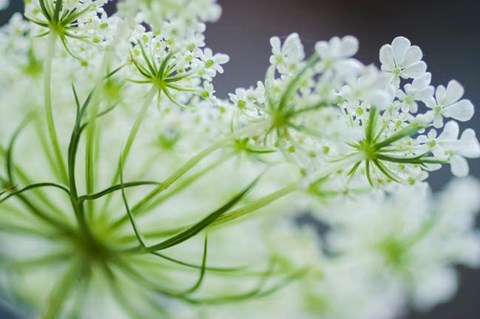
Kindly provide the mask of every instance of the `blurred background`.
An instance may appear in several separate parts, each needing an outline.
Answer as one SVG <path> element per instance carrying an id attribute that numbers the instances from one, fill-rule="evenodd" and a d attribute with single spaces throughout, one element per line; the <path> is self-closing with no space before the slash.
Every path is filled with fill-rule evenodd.
<path id="1" fill-rule="evenodd" d="M 464 97 L 470 99 L 474 104 L 480 107 L 480 0 L 409 0 L 397 1 L 375 0 L 217 0 L 223 6 L 223 16 L 219 22 L 208 26 L 207 36 L 207 45 L 217 52 L 227 53 L 231 59 L 225 67 L 225 75 L 218 77 L 215 84 L 218 96 L 225 97 L 237 87 L 247 87 L 263 79 L 268 63 L 270 52 L 269 40 L 271 36 L 285 37 L 294 32 L 299 33 L 308 52 L 312 52 L 315 42 L 329 39 L 334 36 L 354 35 L 360 40 L 360 50 L 357 58 L 366 64 L 373 63 L 378 64 L 378 51 L 383 44 L 390 43 L 395 36 L 402 35 L 410 39 L 413 44 L 420 46 L 424 53 L 424 58 L 433 77 L 433 85 L 447 84 L 449 80 L 455 79 L 462 83 L 466 92 Z M 480 270 L 460 269 L 460 286 L 456 297 L 448 303 L 437 307 L 428 313 L 411 313 L 406 319 L 478 319 L 480 315 Z M 434 190 L 438 190 L 451 176 L 448 166 L 441 171 L 433 173 L 430 180 Z M 0 13 L 0 25 L 6 22 L 13 12 L 22 10 L 22 0 L 12 0 L 9 10 Z M 477 113 L 468 125 L 480 133 L 480 111 L 477 106 Z M 471 174 L 480 177 L 480 161 L 470 161 Z M 1 310 L 0 303 L 0 319 L 18 319 Z"/>

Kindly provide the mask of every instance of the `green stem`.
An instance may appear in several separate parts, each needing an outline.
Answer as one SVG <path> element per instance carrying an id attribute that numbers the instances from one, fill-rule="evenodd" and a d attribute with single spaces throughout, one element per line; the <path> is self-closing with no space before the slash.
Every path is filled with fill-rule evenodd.
<path id="1" fill-rule="evenodd" d="M 209 172 L 216 168 L 230 158 L 234 154 L 227 154 L 226 156 L 208 166 L 199 172 L 185 179 L 179 184 L 174 188 L 170 191 L 159 197 L 145 208 L 145 210 L 149 210 L 157 207 L 168 199 L 182 191 L 205 175 Z"/>
<path id="2" fill-rule="evenodd" d="M 122 152 L 121 157 L 121 161 L 125 164 L 128 157 L 141 124 L 146 116 L 148 109 L 159 89 L 153 85 L 145 100 L 143 105 L 140 110 L 137 114 L 135 121 L 130 131 L 125 145 Z M 110 184 L 113 185 L 117 183 L 120 176 L 120 171 L 118 167 L 115 172 L 114 176 Z M 101 210 L 102 211 L 107 211 L 109 206 L 111 197 L 108 197 L 105 202 Z"/>
<path id="3" fill-rule="evenodd" d="M 46 119 L 49 135 L 58 166 L 59 174 L 62 182 L 67 183 L 68 181 L 66 166 L 62 156 L 62 154 L 57 135 L 53 113 L 52 106 L 51 85 L 51 81 L 53 58 L 55 49 L 56 41 L 56 34 L 52 33 L 49 35 L 48 51 L 45 62 L 44 94 L 44 99 Z"/>
<path id="4" fill-rule="evenodd" d="M 291 183 L 281 189 L 263 197 L 248 204 L 238 209 L 232 211 L 219 217 L 211 226 L 216 226 L 242 217 L 247 215 L 272 203 L 295 191 L 299 190 L 299 187 L 297 183 Z"/>
<path id="5" fill-rule="evenodd" d="M 83 271 L 83 264 L 73 261 L 72 265 L 63 276 L 56 285 L 50 295 L 48 299 L 46 308 L 39 319 L 54 319 L 59 318 L 63 307 L 66 300 L 69 292 L 73 287 L 76 281 L 78 281 L 80 276 Z"/>
<path id="6" fill-rule="evenodd" d="M 97 172 L 94 169 L 99 167 L 94 165 L 96 160 L 98 160 L 97 156 L 99 149 L 99 138 L 100 131 L 97 130 L 96 118 L 98 114 L 99 110 L 99 106 L 98 95 L 97 90 L 94 91 L 93 103 L 94 107 L 92 112 L 90 115 L 86 133 L 85 136 L 85 173 L 86 193 L 90 194 L 94 192 L 95 178 Z M 95 201 L 89 201 L 86 208 L 88 216 L 91 218 L 93 215 Z"/>
<path id="7" fill-rule="evenodd" d="M 44 208 L 57 214 L 61 215 L 65 212 L 57 206 L 56 206 L 41 189 L 34 189 L 31 193 L 47 207 Z M 14 164 L 13 166 L 14 174 L 19 178 L 21 183 L 27 185 L 32 185 L 33 181 L 28 178 L 26 173 L 18 166 Z M 6 157 L 6 151 L 0 145 L 0 157 Z M 63 217 L 68 217 L 64 215 Z M 38 203 L 36 206 L 38 207 Z"/>
<path id="8" fill-rule="evenodd" d="M 133 215 L 137 214 L 152 200 L 158 195 L 162 192 L 170 187 L 174 183 L 203 160 L 206 157 L 216 150 L 226 144 L 225 140 L 220 142 L 216 143 L 201 152 L 193 157 L 184 164 L 163 181 L 154 189 L 141 200 L 133 207 L 131 211 Z M 128 216 L 124 216 L 111 225 L 112 230 L 116 229 L 128 220 Z"/>
<path id="9" fill-rule="evenodd" d="M 69 226 L 62 221 L 58 220 L 46 213 L 30 201 L 21 193 L 16 195 L 16 198 L 20 199 L 20 200 L 29 210 L 33 215 L 41 220 L 47 224 L 58 230 L 67 236 L 69 236 L 73 233 Z M 5 183 L 4 179 L 0 178 L 0 183 Z"/>
<path id="10" fill-rule="evenodd" d="M 159 89 L 155 86 L 153 86 L 147 96 L 145 100 L 143 105 L 137 115 L 134 123 L 130 131 L 122 153 L 121 158 L 122 162 L 125 163 L 129 155 L 135 139 L 138 133 L 139 128 L 142 123 L 153 100 Z M 117 169 L 114 180 L 113 185 L 118 179 L 120 174 L 119 169 Z"/>

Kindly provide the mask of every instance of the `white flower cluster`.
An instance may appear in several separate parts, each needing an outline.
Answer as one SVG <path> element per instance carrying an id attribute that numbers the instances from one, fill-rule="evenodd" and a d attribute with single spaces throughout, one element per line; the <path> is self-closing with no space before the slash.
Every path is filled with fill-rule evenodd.
<path id="1" fill-rule="evenodd" d="M 454 181 L 441 195 L 432 195 L 427 180 L 429 172 L 449 163 L 453 174 L 463 178 L 470 172 L 467 160 L 480 157 L 480 146 L 473 129 L 460 130 L 460 123 L 473 118 L 473 104 L 463 97 L 463 88 L 456 80 L 434 88 L 420 49 L 401 36 L 380 49 L 380 67 L 365 65 L 354 58 L 359 43 L 352 35 L 316 43 L 314 53 L 308 58 L 298 35 L 271 39 L 272 55 L 265 79 L 249 89 L 238 88 L 225 100 L 216 96 L 213 81 L 229 58 L 205 47 L 205 23 L 217 21 L 222 11 L 215 0 L 118 0 L 116 13 L 107 15 L 107 0 L 25 0 L 25 19 L 17 13 L 0 32 L 0 295 L 25 317 L 56 318 L 282 318 L 381 319 L 394 318 L 410 306 L 427 309 L 452 297 L 457 285 L 453 265 L 480 266 L 480 240 L 474 221 L 480 207 L 478 182 L 468 178 Z"/>
<path id="2" fill-rule="evenodd" d="M 365 175 L 371 185 L 385 185 L 393 181 L 405 184 L 413 184 L 425 180 L 428 172 L 438 168 L 439 164 L 450 163 L 453 173 L 458 176 L 468 176 L 468 164 L 465 158 L 480 158 L 480 146 L 472 129 L 467 129 L 460 135 L 457 121 L 467 121 L 472 118 L 474 110 L 471 101 L 462 98 L 464 89 L 457 81 L 451 81 L 446 88 L 442 85 L 435 89 L 430 85 L 431 74 L 427 73 L 421 50 L 404 37 L 396 37 L 391 44 L 383 46 L 380 51 L 381 71 L 371 65 L 366 67 L 352 57 L 358 49 L 358 41 L 350 36 L 317 43 L 315 47 L 316 53 L 306 60 L 302 45 L 297 34 L 291 34 L 281 46 L 279 38 L 272 38 L 272 65 L 268 72 L 265 81 L 250 89 L 239 89 L 229 97 L 237 110 L 235 133 L 241 137 L 251 138 L 257 145 L 281 150 L 286 156 L 297 160 L 299 165 L 306 168 L 315 180 L 323 178 L 325 166 L 337 166 L 331 163 L 344 162 L 343 167 L 349 180 L 357 175 Z M 443 118 L 450 118 L 449 122 L 443 127 Z M 311 165 L 312 157 L 320 171 Z"/>
<path id="3" fill-rule="evenodd" d="M 451 298 L 457 289 L 457 275 L 453 266 L 462 265 L 472 267 L 480 267 L 480 231 L 472 231 L 480 205 L 478 195 L 480 184 L 474 179 L 453 180 L 439 195 L 425 195 L 410 189 L 404 189 L 386 199 L 378 196 L 366 196 L 359 200 L 349 200 L 333 207 L 320 207 L 314 215 L 330 228 L 322 234 L 323 242 L 312 248 L 312 227 L 304 226 L 300 229 L 292 226 L 286 232 L 289 236 L 279 236 L 278 229 L 274 236 L 275 246 L 282 247 L 283 253 L 292 263 L 300 259 L 305 263 L 311 263 L 310 271 L 297 283 L 279 293 L 262 300 L 255 300 L 244 304 L 224 306 L 209 313 L 208 318 L 276 318 L 315 318 L 338 319 L 342 318 L 377 319 L 397 318 L 405 312 L 405 304 L 412 303 L 415 308 L 424 311 Z M 294 246 L 295 252 L 289 252 Z"/>
<path id="4" fill-rule="evenodd" d="M 65 48 L 70 54 L 86 61 L 88 57 L 82 53 L 87 50 L 90 45 L 100 46 L 105 44 L 109 38 L 109 26 L 110 22 L 103 7 L 109 0 L 86 0 L 82 1 L 76 0 L 60 0 L 56 1 L 50 0 L 33 0 L 25 2 L 25 15 L 27 19 L 38 26 L 38 28 L 36 36 L 45 36 L 49 34 L 53 34 L 57 36 L 63 44 Z"/>

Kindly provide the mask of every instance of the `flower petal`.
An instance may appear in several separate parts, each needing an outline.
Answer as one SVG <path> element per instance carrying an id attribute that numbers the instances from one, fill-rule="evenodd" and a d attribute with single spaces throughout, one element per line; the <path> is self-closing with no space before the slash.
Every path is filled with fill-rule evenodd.
<path id="1" fill-rule="evenodd" d="M 386 107 L 389 102 L 389 97 L 387 93 L 381 90 L 373 90 L 368 92 L 363 96 L 363 100 L 367 102 L 376 107 L 378 107 L 382 109 Z"/>
<path id="2" fill-rule="evenodd" d="M 392 47 L 390 45 L 386 44 L 381 47 L 379 55 L 380 62 L 382 63 L 382 70 L 391 71 L 395 68 L 395 65 L 394 60 Z"/>
<path id="3" fill-rule="evenodd" d="M 452 174 L 458 177 L 463 177 L 467 176 L 469 172 L 469 168 L 467 160 L 460 156 L 456 155 L 451 158 L 450 166 L 451 164 L 451 170 Z"/>
<path id="4" fill-rule="evenodd" d="M 476 137 L 475 131 L 472 129 L 466 129 L 462 134 L 461 138 L 460 139 L 462 147 L 460 151 L 459 149 L 459 154 L 460 154 L 465 157 L 470 158 L 479 158 L 480 156 L 480 145 L 478 140 Z"/>
<path id="5" fill-rule="evenodd" d="M 429 104 L 432 104 L 432 101 L 434 92 L 434 88 L 432 86 L 428 86 L 416 92 L 415 96 L 416 100 L 422 101 Z"/>
<path id="6" fill-rule="evenodd" d="M 474 107 L 472 103 L 468 100 L 464 99 L 447 107 L 445 107 L 442 113 L 444 116 L 449 117 L 456 119 L 460 121 L 466 121 L 470 120 L 473 116 L 474 112 Z"/>
<path id="7" fill-rule="evenodd" d="M 329 51 L 329 47 L 328 43 L 324 41 L 320 41 L 315 44 L 315 49 L 316 53 L 321 57 L 319 58 L 329 58 L 330 56 Z"/>
<path id="8" fill-rule="evenodd" d="M 442 141 L 456 141 L 458 138 L 460 129 L 458 123 L 452 120 L 446 123 L 444 128 L 438 139 Z"/>
<path id="9" fill-rule="evenodd" d="M 433 120 L 433 126 L 436 128 L 441 128 L 443 125 L 443 119 L 442 115 L 439 114 L 435 114 Z"/>
<path id="10" fill-rule="evenodd" d="M 340 56 L 343 57 L 350 57 L 357 53 L 359 45 L 358 40 L 353 36 L 348 35 L 348 36 L 343 37 L 341 40 L 341 44 L 340 51 L 341 49 Z"/>
<path id="11" fill-rule="evenodd" d="M 277 37 L 273 37 L 270 39 L 270 43 L 272 48 L 272 52 L 274 55 L 279 54 L 280 54 L 280 49 L 281 43 L 279 38 Z"/>
<path id="12" fill-rule="evenodd" d="M 458 82 L 455 80 L 451 80 L 448 84 L 446 90 L 445 105 L 450 105 L 460 100 L 462 97 L 464 93 L 464 89 L 462 85 Z"/>
<path id="13" fill-rule="evenodd" d="M 442 104 L 444 104 L 444 102 L 446 98 L 446 89 L 443 85 L 439 85 L 436 89 L 435 96 L 437 103 Z"/>
<path id="14" fill-rule="evenodd" d="M 421 61 L 417 63 L 410 66 L 406 68 L 401 72 L 401 76 L 404 78 L 416 78 L 421 76 L 426 73 L 427 66 L 425 62 Z"/>
<path id="15" fill-rule="evenodd" d="M 339 76 L 344 76 L 350 74 L 356 74 L 362 68 L 362 64 L 357 60 L 352 58 L 348 59 L 342 60 L 335 64 L 335 69 Z"/>
<path id="16" fill-rule="evenodd" d="M 397 66 L 402 65 L 404 61 L 406 53 L 408 49 L 411 45 L 410 41 L 406 38 L 401 36 L 402 37 L 396 37 L 392 42 L 392 47 L 394 59 Z"/>
<path id="17" fill-rule="evenodd" d="M 407 49 L 403 63 L 403 67 L 408 67 L 421 61 L 423 54 L 421 50 L 418 46 L 412 46 Z"/>
<path id="18" fill-rule="evenodd" d="M 431 82 L 431 73 L 427 72 L 421 76 L 414 79 L 412 83 L 412 86 L 417 89 L 423 88 L 429 86 Z"/>

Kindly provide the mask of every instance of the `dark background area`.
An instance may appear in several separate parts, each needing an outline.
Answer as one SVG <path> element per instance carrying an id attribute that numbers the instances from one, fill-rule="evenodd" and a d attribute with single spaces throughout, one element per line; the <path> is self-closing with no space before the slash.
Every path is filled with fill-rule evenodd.
<path id="1" fill-rule="evenodd" d="M 245 87 L 255 84 L 257 80 L 263 79 L 270 53 L 269 38 L 274 35 L 285 37 L 294 31 L 299 33 L 307 50 L 311 52 L 316 41 L 329 39 L 334 36 L 353 35 L 360 40 L 360 50 L 357 56 L 362 62 L 378 64 L 378 51 L 383 44 L 390 43 L 395 36 L 403 35 L 422 48 L 429 71 L 433 74 L 433 85 L 447 84 L 450 79 L 457 79 L 465 88 L 465 97 L 471 100 L 475 106 L 480 104 L 480 0 L 407 0 L 399 1 L 377 0 L 218 0 L 223 8 L 223 15 L 219 23 L 208 26 L 207 43 L 215 52 L 222 52 L 230 55 L 231 61 L 225 67 L 225 75 L 218 77 L 215 84 L 218 95 L 223 98 L 237 87 Z M 455 298 L 450 302 L 439 306 L 427 313 L 411 313 L 407 319 L 480 319 L 480 271 L 460 269 L 460 288 Z M 439 172 L 432 174 L 430 181 L 433 188 L 437 191 L 451 176 L 448 166 Z M 4 23 L 14 10 L 21 11 L 22 0 L 12 0 L 10 11 L 0 13 L 0 24 Z M 480 132 L 480 112 L 478 108 L 473 120 L 466 125 Z M 470 161 L 471 174 L 480 177 L 480 160 Z M 11 319 L 13 317 L 3 314 L 0 309 L 0 319 Z"/>

